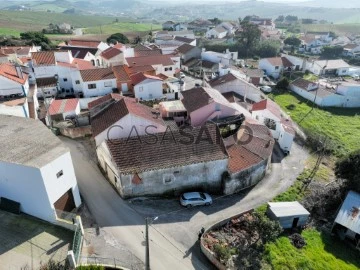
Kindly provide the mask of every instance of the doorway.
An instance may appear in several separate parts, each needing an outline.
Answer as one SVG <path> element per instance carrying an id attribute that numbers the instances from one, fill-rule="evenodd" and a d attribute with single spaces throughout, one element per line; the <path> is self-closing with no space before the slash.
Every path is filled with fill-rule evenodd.
<path id="1" fill-rule="evenodd" d="M 299 218 L 298 217 L 293 219 L 292 228 L 294 228 L 298 227 Z"/>

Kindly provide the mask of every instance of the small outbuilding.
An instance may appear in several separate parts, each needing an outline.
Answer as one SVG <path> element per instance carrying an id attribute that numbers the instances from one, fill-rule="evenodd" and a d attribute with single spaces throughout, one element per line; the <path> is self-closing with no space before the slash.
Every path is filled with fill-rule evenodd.
<path id="1" fill-rule="evenodd" d="M 333 225 L 332 232 L 336 233 L 343 239 L 347 239 L 354 243 L 354 244 L 360 251 L 360 194 L 353 191 L 350 191 L 347 196 L 340 209 Z"/>
<path id="2" fill-rule="evenodd" d="M 310 214 L 299 202 L 296 201 L 292 202 L 269 202 L 268 205 L 267 214 L 271 219 L 279 221 L 280 224 L 283 229 L 288 229 L 303 226 L 307 223 L 308 218 Z"/>

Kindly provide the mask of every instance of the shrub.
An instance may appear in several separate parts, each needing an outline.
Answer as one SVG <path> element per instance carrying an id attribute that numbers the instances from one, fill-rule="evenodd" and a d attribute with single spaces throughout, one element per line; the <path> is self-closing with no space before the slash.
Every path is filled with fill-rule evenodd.
<path id="1" fill-rule="evenodd" d="M 230 258 L 233 255 L 237 254 L 237 252 L 235 248 L 232 249 L 228 247 L 218 243 L 216 244 L 215 244 L 213 249 L 217 258 L 221 260 L 219 261 L 227 262 Z"/>

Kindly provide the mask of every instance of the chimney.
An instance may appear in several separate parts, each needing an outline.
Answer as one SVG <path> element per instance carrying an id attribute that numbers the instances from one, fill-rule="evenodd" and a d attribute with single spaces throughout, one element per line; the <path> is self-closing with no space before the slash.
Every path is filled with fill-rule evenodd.
<path id="1" fill-rule="evenodd" d="M 18 78 L 23 79 L 24 78 L 23 75 L 20 65 L 16 64 L 15 63 L 15 67 L 17 75 Z"/>

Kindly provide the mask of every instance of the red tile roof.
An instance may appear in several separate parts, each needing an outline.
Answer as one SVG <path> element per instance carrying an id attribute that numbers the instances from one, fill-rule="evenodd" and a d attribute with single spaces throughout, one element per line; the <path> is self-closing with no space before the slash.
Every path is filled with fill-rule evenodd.
<path id="1" fill-rule="evenodd" d="M 118 44 L 113 45 L 113 48 L 120 49 L 124 49 L 126 46 L 125 45 L 121 43 L 116 43 Z"/>
<path id="2" fill-rule="evenodd" d="M 90 110 L 92 110 L 99 106 L 100 107 L 104 104 L 109 104 L 109 105 L 93 115 L 91 122 L 93 136 L 96 136 L 102 132 L 110 127 L 122 118 L 128 114 L 132 114 L 137 116 L 148 120 L 165 127 L 163 120 L 157 116 L 151 108 L 142 104 L 138 103 L 136 99 L 122 96 L 118 94 L 110 94 L 88 104 Z"/>
<path id="3" fill-rule="evenodd" d="M 36 52 L 32 53 L 32 58 L 34 62 L 34 64 L 38 66 L 45 65 L 55 65 L 56 63 L 54 52 L 55 51 L 44 51 L 40 52 Z"/>
<path id="4" fill-rule="evenodd" d="M 96 69 L 96 68 L 91 62 L 81 59 L 74 58 L 73 62 L 72 63 L 58 62 L 57 61 L 57 65 L 61 66 L 66 67 L 74 68 L 79 70 Z"/>
<path id="5" fill-rule="evenodd" d="M 123 174 L 134 174 L 146 171 L 150 171 L 159 170 L 167 168 L 178 168 L 195 164 L 204 163 L 219 160 L 227 160 L 228 158 L 218 131 L 216 125 L 208 125 L 207 129 L 212 141 L 201 140 L 197 143 L 183 144 L 179 142 L 184 140 L 184 134 L 177 130 L 173 130 L 171 134 L 165 133 L 157 133 L 158 140 L 154 142 L 154 135 L 140 136 L 141 142 L 150 141 L 155 143 L 141 143 L 137 137 L 107 141 L 107 145 L 111 154 L 112 158 L 116 164 L 119 171 Z M 201 128 L 194 128 L 189 132 L 194 139 L 201 135 Z"/>
<path id="6" fill-rule="evenodd" d="M 142 82 L 147 79 L 158 80 L 158 81 L 162 81 L 162 79 L 156 76 L 147 75 L 142 73 L 137 73 L 135 74 L 130 76 L 131 80 L 133 85 L 136 85 Z"/>
<path id="7" fill-rule="evenodd" d="M 84 82 L 93 81 L 107 80 L 112 79 L 116 79 L 116 78 L 112 69 L 113 68 L 98 68 L 94 69 L 82 70 L 80 72 L 82 78 Z"/>
<path id="8" fill-rule="evenodd" d="M 229 82 L 239 79 L 236 76 L 231 73 L 228 73 L 228 74 L 215 78 L 209 81 L 209 85 L 210 83 L 211 87 L 213 87 Z"/>
<path id="9" fill-rule="evenodd" d="M 126 62 L 127 61 L 129 66 L 131 67 L 138 66 L 159 65 L 167 66 L 174 65 L 174 63 L 169 55 L 160 55 L 158 56 L 154 56 L 136 57 L 132 57 L 126 58 Z"/>
<path id="10" fill-rule="evenodd" d="M 101 53 L 101 57 L 103 57 L 103 58 L 108 60 L 113 58 L 121 54 L 122 52 L 122 51 L 116 48 L 112 47 L 111 47 L 107 49 Z"/>
<path id="11" fill-rule="evenodd" d="M 281 117 L 281 112 L 279 107 L 276 103 L 269 99 L 265 99 L 261 101 L 252 105 L 252 111 L 258 111 L 267 109 L 275 116 L 279 118 L 280 121 Z"/>
<path id="12" fill-rule="evenodd" d="M 69 99 L 55 100 L 50 104 L 49 109 L 48 111 L 49 115 L 53 115 L 62 114 L 68 112 L 74 112 L 79 104 L 79 99 L 77 98 L 72 98 L 74 99 Z"/>
<path id="13" fill-rule="evenodd" d="M 162 55 L 162 51 L 159 49 L 153 49 L 151 50 L 139 50 L 134 52 L 135 57 L 154 56 Z"/>
<path id="14" fill-rule="evenodd" d="M 289 60 L 285 57 L 281 57 L 282 63 L 283 66 L 286 67 L 291 67 L 295 65 Z"/>
<path id="15" fill-rule="evenodd" d="M 71 40 L 66 43 L 70 46 L 81 47 L 93 48 L 97 48 L 99 46 L 100 42 L 101 41 L 85 40 Z"/>
<path id="16" fill-rule="evenodd" d="M 291 134 L 295 136 L 295 132 L 296 133 L 294 128 L 293 125 L 292 121 L 289 119 L 282 118 L 281 121 L 281 123 L 283 127 L 286 132 Z"/>
<path id="17" fill-rule="evenodd" d="M 274 140 L 271 135 L 267 127 L 258 123 L 254 121 L 250 121 L 246 120 L 242 125 L 235 139 L 236 143 L 232 144 L 226 148 L 229 154 L 229 164 L 228 166 L 230 173 L 236 173 L 251 167 L 258 164 L 263 161 L 271 158 L 272 153 L 274 144 Z"/>
<path id="18" fill-rule="evenodd" d="M 184 54 L 190 51 L 195 48 L 198 48 L 195 46 L 193 46 L 189 44 L 186 43 L 177 48 L 177 51 L 182 54 Z"/>
<path id="19" fill-rule="evenodd" d="M 44 87 L 53 87 L 57 85 L 57 79 L 54 77 L 49 77 L 45 78 L 37 78 L 36 81 L 37 87 L 41 88 Z"/>
<path id="20" fill-rule="evenodd" d="M 120 65 L 116 66 L 113 66 L 112 68 L 115 76 L 117 80 L 117 81 L 122 82 L 130 82 L 131 80 L 129 74 L 130 76 L 130 72 L 127 66 L 125 65 Z"/>
<path id="21" fill-rule="evenodd" d="M 134 74 L 140 72 L 144 72 L 142 73 L 149 72 L 155 72 L 155 69 L 150 65 L 143 65 L 145 66 L 140 66 L 128 67 L 128 69 L 127 69 L 129 73 L 130 74 Z"/>
<path id="22" fill-rule="evenodd" d="M 16 67 L 13 65 L 9 63 L 2 63 L 4 64 L 0 64 L 0 76 L 2 76 L 6 78 L 21 84 L 23 84 L 27 81 L 28 77 L 28 75 L 22 72 L 20 76 L 17 73 Z"/>

